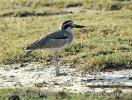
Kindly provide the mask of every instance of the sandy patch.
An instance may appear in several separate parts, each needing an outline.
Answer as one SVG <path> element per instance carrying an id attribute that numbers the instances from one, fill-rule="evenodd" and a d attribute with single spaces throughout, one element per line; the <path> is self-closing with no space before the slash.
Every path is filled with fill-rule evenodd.
<path id="1" fill-rule="evenodd" d="M 39 87 L 42 89 L 52 89 L 55 91 L 62 91 L 79 92 L 83 93 L 92 92 L 96 92 L 109 91 L 107 92 L 114 91 L 116 87 L 117 88 L 121 86 L 123 91 L 125 92 L 132 91 L 132 69 L 121 70 L 117 71 L 101 72 L 94 73 L 88 74 L 90 73 L 84 73 L 78 69 L 76 68 L 70 68 L 70 66 L 61 66 L 60 68 L 60 72 L 65 74 L 58 76 L 55 75 L 55 70 L 54 66 L 43 66 L 42 64 L 36 63 L 26 63 L 25 66 L 21 67 L 20 68 L 20 64 L 5 65 L 0 67 L 0 88 L 5 88 L 24 87 Z"/>

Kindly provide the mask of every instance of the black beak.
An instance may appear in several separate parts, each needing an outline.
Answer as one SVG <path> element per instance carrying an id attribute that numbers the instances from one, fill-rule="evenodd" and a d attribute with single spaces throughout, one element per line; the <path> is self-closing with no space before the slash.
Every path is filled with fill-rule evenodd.
<path id="1" fill-rule="evenodd" d="M 86 26 L 81 25 L 73 24 L 72 27 L 73 28 L 82 28 Z"/>

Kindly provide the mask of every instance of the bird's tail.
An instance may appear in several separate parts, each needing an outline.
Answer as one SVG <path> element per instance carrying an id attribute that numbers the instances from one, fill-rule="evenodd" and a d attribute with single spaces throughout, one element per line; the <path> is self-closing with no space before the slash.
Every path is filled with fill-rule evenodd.
<path id="1" fill-rule="evenodd" d="M 25 57 L 32 52 L 32 50 L 28 50 L 24 53 L 24 57 Z"/>

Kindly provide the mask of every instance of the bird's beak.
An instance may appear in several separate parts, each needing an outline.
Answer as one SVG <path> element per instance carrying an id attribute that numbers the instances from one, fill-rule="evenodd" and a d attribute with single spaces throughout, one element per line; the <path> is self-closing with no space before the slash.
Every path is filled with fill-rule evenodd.
<path id="1" fill-rule="evenodd" d="M 86 26 L 81 25 L 73 24 L 72 27 L 73 28 L 82 28 Z"/>

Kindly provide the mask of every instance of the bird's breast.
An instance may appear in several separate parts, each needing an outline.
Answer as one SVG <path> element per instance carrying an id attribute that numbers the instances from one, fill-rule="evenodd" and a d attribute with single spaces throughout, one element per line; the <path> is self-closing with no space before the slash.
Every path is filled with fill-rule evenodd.
<path id="1" fill-rule="evenodd" d="M 66 44 L 60 47 L 56 48 L 44 48 L 43 50 L 50 53 L 50 52 L 54 52 L 62 50 L 66 48 L 67 46 L 68 48 L 69 43 L 66 43 Z"/>
<path id="2" fill-rule="evenodd" d="M 72 42 L 73 38 L 73 34 L 71 30 L 69 29 L 66 30 L 66 35 L 68 36 L 69 42 L 70 44 Z"/>

